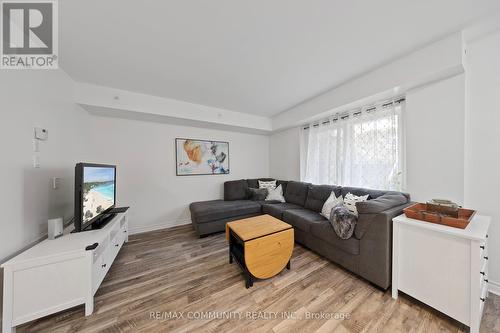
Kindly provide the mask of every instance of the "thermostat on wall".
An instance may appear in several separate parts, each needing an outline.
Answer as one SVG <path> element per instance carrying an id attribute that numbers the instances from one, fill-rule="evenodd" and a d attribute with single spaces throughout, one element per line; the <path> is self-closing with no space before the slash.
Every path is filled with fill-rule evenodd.
<path id="1" fill-rule="evenodd" d="M 35 132 L 35 139 L 39 140 L 44 141 L 48 139 L 48 130 L 43 128 L 36 127 L 34 130 Z"/>

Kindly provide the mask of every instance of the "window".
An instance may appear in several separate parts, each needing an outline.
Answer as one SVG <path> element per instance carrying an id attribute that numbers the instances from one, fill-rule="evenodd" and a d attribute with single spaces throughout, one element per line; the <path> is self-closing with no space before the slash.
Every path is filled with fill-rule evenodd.
<path id="1" fill-rule="evenodd" d="M 404 106 L 404 98 L 375 106 L 366 107 L 347 113 L 338 114 L 325 121 L 314 123 L 302 128 L 301 133 L 301 177 L 303 181 L 319 184 L 332 184 L 388 190 L 402 190 L 404 186 L 404 164 L 402 115 Z"/>

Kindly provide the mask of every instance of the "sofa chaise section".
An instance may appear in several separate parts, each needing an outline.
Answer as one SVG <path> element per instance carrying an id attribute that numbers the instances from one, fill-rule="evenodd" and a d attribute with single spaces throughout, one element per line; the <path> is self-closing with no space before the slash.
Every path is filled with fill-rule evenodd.
<path id="1" fill-rule="evenodd" d="M 220 200 L 214 200 L 210 201 L 196 202 L 190 205 L 191 217 L 193 224 L 198 235 L 201 236 L 217 232 L 224 231 L 226 222 L 254 216 L 261 215 L 261 206 L 259 203 L 249 200 L 234 200 L 230 201 Z"/>
<path id="2" fill-rule="evenodd" d="M 224 183 L 224 200 L 215 200 L 196 202 L 190 204 L 191 220 L 197 235 L 201 237 L 218 232 L 224 231 L 226 223 L 232 221 L 255 216 L 262 214 L 262 206 L 271 204 L 273 202 L 265 201 L 253 201 L 249 199 L 248 188 L 259 188 L 258 180 L 266 181 L 275 180 L 270 178 L 260 178 L 258 179 L 247 179 L 228 181 Z M 277 183 L 285 189 L 288 182 L 278 180 Z"/>

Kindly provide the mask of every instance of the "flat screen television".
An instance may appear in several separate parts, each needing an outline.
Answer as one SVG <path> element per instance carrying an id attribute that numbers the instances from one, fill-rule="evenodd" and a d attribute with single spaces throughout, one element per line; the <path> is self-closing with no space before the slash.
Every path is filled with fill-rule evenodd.
<path id="1" fill-rule="evenodd" d="M 75 232 L 80 232 L 95 224 L 102 222 L 102 220 L 110 215 L 110 211 L 115 207 L 116 197 L 116 166 L 112 165 L 95 164 L 87 163 L 78 163 L 75 168 L 75 209 L 74 220 Z"/>

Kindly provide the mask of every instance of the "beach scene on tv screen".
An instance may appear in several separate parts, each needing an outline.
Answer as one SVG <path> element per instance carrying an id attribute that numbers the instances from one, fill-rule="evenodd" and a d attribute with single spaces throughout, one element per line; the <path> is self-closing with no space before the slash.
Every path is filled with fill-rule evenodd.
<path id="1" fill-rule="evenodd" d="M 107 209 L 114 205 L 115 192 L 115 173 L 114 168 L 96 167 L 85 167 L 84 170 L 83 195 L 83 223 L 86 223 Z"/>

